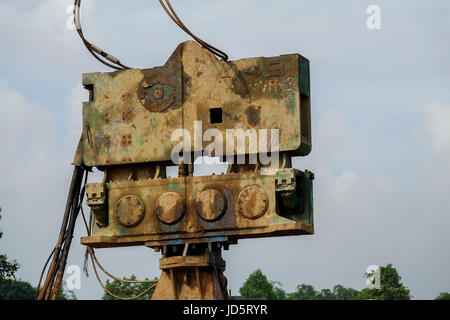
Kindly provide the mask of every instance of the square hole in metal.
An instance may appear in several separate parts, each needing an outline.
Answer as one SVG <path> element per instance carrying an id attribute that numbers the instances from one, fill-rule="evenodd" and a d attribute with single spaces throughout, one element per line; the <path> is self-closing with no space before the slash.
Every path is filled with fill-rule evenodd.
<path id="1" fill-rule="evenodd" d="M 213 108 L 209 110 L 210 112 L 210 122 L 211 124 L 215 124 L 222 123 L 223 119 L 222 114 L 222 108 Z"/>

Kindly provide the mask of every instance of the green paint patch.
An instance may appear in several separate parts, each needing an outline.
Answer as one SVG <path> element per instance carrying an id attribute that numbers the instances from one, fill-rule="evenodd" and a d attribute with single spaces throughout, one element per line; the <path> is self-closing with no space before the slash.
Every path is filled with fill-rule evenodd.
<path id="1" fill-rule="evenodd" d="M 270 223 L 274 224 L 291 223 L 292 223 L 292 220 L 290 220 L 281 216 L 277 215 L 274 215 L 272 219 L 272 222 Z"/>
<path id="2" fill-rule="evenodd" d="M 183 191 L 184 189 L 184 185 L 174 184 L 169 184 L 168 189 L 171 191 Z"/>

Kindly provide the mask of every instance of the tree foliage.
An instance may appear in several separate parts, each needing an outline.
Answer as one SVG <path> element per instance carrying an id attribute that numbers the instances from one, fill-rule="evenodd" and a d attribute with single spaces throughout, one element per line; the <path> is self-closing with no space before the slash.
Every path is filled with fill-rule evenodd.
<path id="1" fill-rule="evenodd" d="M 250 298 L 263 298 L 271 300 L 281 300 L 286 299 L 286 293 L 278 286 L 281 285 L 277 282 L 269 281 L 259 268 L 251 274 L 240 289 L 240 294 L 245 297 Z"/>
<path id="2" fill-rule="evenodd" d="M 364 289 L 360 291 L 352 288 L 347 288 L 341 285 L 335 285 L 332 290 L 328 289 L 316 290 L 313 286 L 306 284 L 301 284 L 297 286 L 295 291 L 291 293 L 287 293 L 280 288 L 281 284 L 277 282 L 269 281 L 259 268 L 251 274 L 240 289 L 240 294 L 245 297 L 252 298 L 264 298 L 274 300 L 290 299 L 291 300 L 363 300 L 368 299 L 391 300 L 407 300 L 411 298 L 410 292 L 401 282 L 401 278 L 396 269 L 390 264 L 384 267 L 380 267 L 381 281 L 381 287 L 378 289 Z M 444 298 L 449 296 L 450 294 L 446 293 L 442 293 L 439 297 Z"/>
<path id="3" fill-rule="evenodd" d="M 29 283 L 25 281 L 13 279 L 0 279 L 0 300 L 35 300 L 36 296 L 36 289 Z"/>
<path id="4" fill-rule="evenodd" d="M 19 265 L 15 260 L 11 261 L 8 261 L 8 257 L 6 255 L 2 254 L 1 256 L 0 254 L 0 280 L 12 278 L 15 276 L 15 272 L 19 269 Z"/>
<path id="5" fill-rule="evenodd" d="M 107 280 L 105 286 L 108 290 L 117 296 L 127 298 L 136 296 L 141 293 L 145 291 L 149 287 L 155 283 L 127 283 L 116 280 L 113 281 Z M 156 287 L 153 287 L 149 292 L 142 296 L 135 300 L 150 300 Z M 114 297 L 105 291 L 102 297 L 103 300 L 121 300 Z M 134 274 L 129 278 L 124 278 L 125 280 L 129 280 L 136 281 L 136 277 Z"/>
<path id="6" fill-rule="evenodd" d="M 77 300 L 77 298 L 75 294 L 72 290 L 68 290 L 65 286 L 65 282 L 62 283 L 62 284 L 56 300 Z M 36 288 L 34 288 L 34 292 L 36 293 Z"/>
<path id="7" fill-rule="evenodd" d="M 389 264 L 383 267 L 380 267 L 381 280 L 380 282 L 381 286 L 379 289 L 373 288 L 374 289 L 368 288 L 362 290 L 360 295 L 361 299 L 386 300 L 411 300 L 410 290 L 404 286 L 401 281 L 401 277 L 396 269 L 391 265 L 393 264 Z"/>
<path id="8" fill-rule="evenodd" d="M 335 285 L 333 288 L 333 293 L 336 301 L 337 300 L 355 300 L 359 299 L 360 292 L 358 290 L 351 288 L 346 288 L 341 285 Z"/>
<path id="9" fill-rule="evenodd" d="M 314 288 L 313 286 L 305 284 L 301 284 L 299 285 L 298 285 L 295 292 L 288 294 L 289 299 L 296 300 L 316 300 L 318 293 Z"/>
<path id="10" fill-rule="evenodd" d="M 450 300 L 450 293 L 446 292 L 442 292 L 434 299 L 437 300 Z"/>
<path id="11" fill-rule="evenodd" d="M 16 272 L 19 268 L 19 264 L 15 260 L 11 261 L 8 261 L 8 257 L 4 254 L 0 254 L 0 280 L 8 279 L 10 278 L 14 278 Z M 0 231 L 0 239 L 2 238 L 3 234 L 4 233 Z M 0 221 L 1 219 L 1 214 L 0 216 Z M 0 207 L 0 211 L 1 213 L 1 209 Z"/>
<path id="12" fill-rule="evenodd" d="M 32 286 L 29 282 L 18 279 L 0 279 L 0 300 L 35 300 L 37 296 L 36 288 Z M 63 284 L 56 300 L 78 300 L 74 292 L 66 289 Z"/>
<path id="13" fill-rule="evenodd" d="M 333 290 L 327 289 L 323 289 L 319 291 L 315 290 L 313 286 L 305 284 L 297 285 L 296 291 L 287 295 L 289 299 L 296 300 L 353 300 L 358 299 L 359 291 L 351 288 L 346 288 L 341 285 L 334 285 Z"/>
<path id="14" fill-rule="evenodd" d="M 339 285 L 334 286 L 333 290 L 325 289 L 318 291 L 311 285 L 303 284 L 298 285 L 295 292 L 287 293 L 281 288 L 281 284 L 279 282 L 269 281 L 259 268 L 251 274 L 240 289 L 240 294 L 245 297 L 250 298 L 263 298 L 271 300 L 349 300 L 358 298 L 359 291 Z"/>

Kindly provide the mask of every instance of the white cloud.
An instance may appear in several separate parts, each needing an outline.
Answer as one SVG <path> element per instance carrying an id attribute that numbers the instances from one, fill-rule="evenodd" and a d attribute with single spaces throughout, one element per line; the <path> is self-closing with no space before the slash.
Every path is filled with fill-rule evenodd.
<path id="1" fill-rule="evenodd" d="M 319 119 L 313 127 L 313 151 L 310 157 L 305 159 L 301 158 L 294 158 L 294 167 L 301 169 L 312 169 L 316 174 L 316 183 L 319 187 L 317 191 L 322 199 L 333 206 L 333 204 L 343 204 L 347 202 L 352 193 L 358 186 L 361 180 L 360 174 L 356 171 L 350 168 L 345 162 L 351 150 L 355 149 L 348 122 L 346 118 L 342 113 L 335 109 L 330 109 Z M 339 163 L 341 169 L 335 169 Z"/>
<path id="2" fill-rule="evenodd" d="M 69 117 L 67 123 L 67 130 L 65 140 L 65 146 L 69 147 L 68 153 L 70 151 L 74 152 L 79 140 L 82 129 L 82 108 L 83 102 L 88 101 L 89 97 L 89 94 L 87 90 L 86 91 L 80 83 L 74 87 L 67 98 L 65 100 L 65 105 L 68 111 Z"/>
<path id="3" fill-rule="evenodd" d="M 351 194 L 355 192 L 360 182 L 360 176 L 355 171 L 347 170 L 337 175 L 334 175 L 324 169 L 320 173 L 323 178 L 322 184 L 325 189 L 324 193 L 327 197 L 326 202 L 336 202 L 342 204 L 347 203 L 352 200 Z"/>
<path id="4" fill-rule="evenodd" d="M 67 8 L 74 5 L 72 0 L 47 0 L 39 3 L 37 7 L 32 10 L 17 9 L 10 5 L 6 4 L 0 4 L 0 33 L 3 43 L 8 45 L 8 50 L 0 50 L 0 59 L 4 61 L 20 61 L 21 68 L 34 69 L 38 66 L 46 65 L 46 73 L 74 70 L 80 67 L 80 62 L 91 61 L 87 54 L 74 54 L 81 52 L 83 46 L 74 30 L 67 29 L 67 22 L 70 18 L 72 14 L 67 13 Z M 83 6 L 83 15 L 88 18 L 94 7 L 94 1 L 87 1 Z"/>
<path id="5" fill-rule="evenodd" d="M 450 104 L 445 104 L 435 103 L 430 105 L 425 108 L 425 129 L 430 139 L 430 143 L 433 151 L 438 155 L 450 160 Z"/>
<path id="6" fill-rule="evenodd" d="M 6 82 L 0 79 L 0 95 L 2 99 L 0 111 L 0 169 L 0 204 L 3 208 L 4 226 L 6 247 L 13 251 L 10 256 L 17 259 L 25 266 L 23 270 L 27 274 L 38 271 L 25 268 L 32 268 L 36 261 L 40 261 L 43 254 L 42 250 L 49 248 L 49 241 L 54 241 L 53 236 L 48 233 L 49 229 L 57 231 L 57 224 L 50 226 L 46 228 L 48 221 L 57 221 L 58 213 L 64 205 L 64 195 L 60 186 L 65 185 L 70 173 L 70 168 L 66 158 L 61 152 L 58 143 L 58 132 L 54 117 L 39 104 L 28 101 L 19 93 L 10 88 Z M 35 248 L 36 243 L 40 243 L 39 248 Z M 38 232 L 47 228 L 46 232 Z"/>
<path id="7" fill-rule="evenodd" d="M 325 114 L 318 122 L 317 127 L 313 129 L 316 134 L 313 136 L 314 142 L 314 152 L 317 151 L 324 161 L 328 161 L 330 163 L 337 161 L 346 155 L 351 144 L 351 139 L 348 122 L 342 113 L 334 109 L 330 109 Z"/>
<path id="8" fill-rule="evenodd" d="M 0 128 L 2 151 L 0 158 L 2 168 L 6 168 L 12 159 L 19 160 L 19 163 L 13 162 L 17 165 L 22 165 L 27 162 L 37 161 L 42 158 L 44 150 L 50 150 L 55 147 L 55 136 L 56 130 L 54 117 L 39 104 L 26 101 L 24 97 L 19 93 L 9 88 L 5 80 L 0 79 L 0 94 L 1 98 L 0 118 L 1 124 Z"/>

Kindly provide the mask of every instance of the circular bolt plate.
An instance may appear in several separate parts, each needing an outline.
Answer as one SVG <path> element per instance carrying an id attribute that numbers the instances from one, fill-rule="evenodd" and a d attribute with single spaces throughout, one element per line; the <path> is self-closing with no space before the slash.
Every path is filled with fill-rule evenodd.
<path id="1" fill-rule="evenodd" d="M 220 219 L 226 210 L 227 204 L 226 200 L 222 192 L 213 189 L 209 189 L 201 192 L 198 197 L 196 202 L 197 208 L 197 212 L 203 220 L 211 222 Z"/>
<path id="2" fill-rule="evenodd" d="M 240 215 L 246 218 L 251 219 L 255 219 L 259 218 L 264 215 L 268 208 L 269 200 L 267 195 L 265 191 L 260 188 L 256 186 L 250 186 L 242 190 L 239 195 L 237 201 L 237 210 Z"/>
<path id="3" fill-rule="evenodd" d="M 115 207 L 115 215 L 121 225 L 128 228 L 134 227 L 138 225 L 143 220 L 145 213 L 145 206 L 142 200 L 138 196 L 134 195 L 126 195 L 119 199 Z"/>
<path id="4" fill-rule="evenodd" d="M 170 77 L 162 74 L 157 74 L 151 78 L 142 80 L 139 87 L 139 98 L 143 106 L 151 112 L 164 112 L 174 104 L 176 99 L 176 92 L 175 86 L 171 83 L 173 82 Z"/>
<path id="5" fill-rule="evenodd" d="M 184 201 L 180 195 L 180 194 L 173 192 L 168 192 L 163 194 L 157 199 L 155 209 L 156 215 L 159 220 L 164 223 L 170 225 L 179 222 L 182 218 L 185 212 L 185 205 Z"/>

